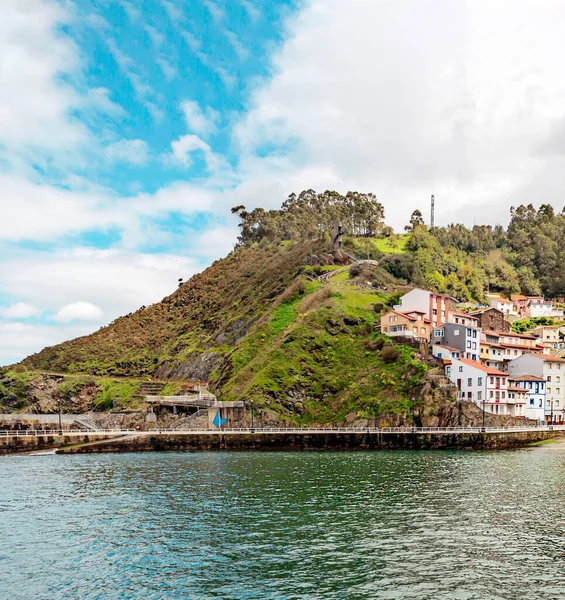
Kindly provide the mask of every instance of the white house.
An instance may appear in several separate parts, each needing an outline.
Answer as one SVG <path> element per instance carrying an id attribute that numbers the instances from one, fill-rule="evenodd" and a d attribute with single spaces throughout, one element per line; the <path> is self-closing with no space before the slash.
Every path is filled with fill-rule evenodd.
<path id="1" fill-rule="evenodd" d="M 516 312 L 513 301 L 502 297 L 497 295 L 492 295 L 487 297 L 489 306 L 496 308 L 505 314 L 515 314 Z"/>
<path id="2" fill-rule="evenodd" d="M 480 326 L 478 317 L 463 312 L 455 311 L 449 311 L 448 316 L 448 323 L 467 325 L 466 326 L 474 327 L 478 328 Z"/>
<path id="3" fill-rule="evenodd" d="M 524 415 L 525 419 L 538 420 L 543 424 L 545 423 L 546 401 L 546 383 L 544 379 L 540 377 L 528 375 L 523 375 L 509 378 L 509 395 L 514 388 L 521 388 L 526 394 L 526 401 Z"/>
<path id="4" fill-rule="evenodd" d="M 513 385 L 511 380 L 509 380 L 508 393 L 508 402 L 509 414 L 514 417 L 525 418 L 525 415 L 528 395 L 526 389 L 519 386 Z"/>
<path id="5" fill-rule="evenodd" d="M 431 346 L 431 352 L 434 357 L 439 358 L 445 360 L 450 360 L 454 358 L 460 358 L 462 353 L 459 349 L 437 344 Z"/>
<path id="6" fill-rule="evenodd" d="M 394 310 L 405 313 L 416 312 L 422 313 L 430 320 L 432 328 L 447 322 L 450 305 L 454 305 L 455 301 L 450 296 L 416 288 L 403 295 L 400 299 L 400 304 L 393 306 Z"/>
<path id="7" fill-rule="evenodd" d="M 562 347 L 561 336 L 560 331 L 561 327 L 558 325 L 552 326 L 542 325 L 534 328 L 532 333 L 538 337 L 538 341 L 542 343 L 550 346 L 555 349 L 558 349 Z"/>
<path id="8" fill-rule="evenodd" d="M 525 375 L 531 375 L 542 379 L 546 381 L 545 390 L 546 394 L 545 405 L 545 415 L 546 419 L 555 423 L 563 423 L 565 396 L 565 359 L 558 358 L 549 355 L 526 353 L 511 361 L 508 366 L 510 376 L 514 379 L 518 379 Z"/>
<path id="9" fill-rule="evenodd" d="M 564 313 L 563 309 L 556 308 L 551 301 L 544 300 L 543 302 L 530 303 L 528 307 L 528 313 L 529 317 L 533 318 L 544 317 L 563 317 Z"/>
<path id="10" fill-rule="evenodd" d="M 503 415 L 511 415 L 508 403 L 508 374 L 491 367 L 486 366 L 478 362 L 463 358 L 452 360 L 451 368 L 446 372 L 452 383 L 459 389 L 459 399 L 473 402 L 489 413 Z"/>

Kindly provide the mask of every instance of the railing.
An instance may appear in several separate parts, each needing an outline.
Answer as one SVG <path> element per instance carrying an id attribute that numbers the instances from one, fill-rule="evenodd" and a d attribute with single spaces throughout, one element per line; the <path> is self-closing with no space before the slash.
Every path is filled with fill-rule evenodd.
<path id="1" fill-rule="evenodd" d="M 393 427 L 380 428 L 372 427 L 329 427 L 307 428 L 258 427 L 250 428 L 193 429 L 182 430 L 168 429 L 158 429 L 143 431 L 132 429 L 70 430 L 61 432 L 63 436 L 91 436 L 102 435 L 125 436 L 170 435 L 225 434 L 269 434 L 273 433 L 284 434 L 347 434 L 351 433 L 386 434 L 426 433 L 433 434 L 474 433 L 478 432 L 487 433 L 509 433 L 532 432 L 565 431 L 565 425 L 547 425 L 549 426 L 497 427 Z M 53 436 L 61 436 L 60 430 L 0 430 L 0 437 Z"/>

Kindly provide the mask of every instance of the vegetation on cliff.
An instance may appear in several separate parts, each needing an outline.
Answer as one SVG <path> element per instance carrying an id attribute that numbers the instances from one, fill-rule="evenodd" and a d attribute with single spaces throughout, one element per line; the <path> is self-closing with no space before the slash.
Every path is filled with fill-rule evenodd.
<path id="1" fill-rule="evenodd" d="M 409 413 L 427 367 L 412 347 L 392 344 L 374 330 L 380 312 L 396 300 L 383 289 L 408 284 L 448 293 L 462 300 L 484 301 L 486 291 L 565 294 L 565 281 L 558 269 L 565 256 L 558 242 L 565 233 L 565 216 L 543 205 L 537 212 L 532 206 L 512 209 L 510 227 L 453 225 L 428 231 L 415 211 L 404 234 L 396 234 L 385 224 L 383 206 L 370 194 L 325 192 L 320 195 L 311 190 L 289 198 L 279 210 L 233 208 L 240 219 L 240 239 L 233 252 L 184 284 L 162 301 L 119 319 L 91 335 L 48 348 L 22 362 L 26 369 L 102 377 L 109 379 L 139 377 L 207 380 L 223 400 L 244 398 L 279 417 L 296 422 L 338 422 L 354 411 L 359 416 L 400 415 Z M 337 223 L 343 225 L 345 250 L 378 263 L 348 269 L 343 267 L 344 255 L 333 253 L 332 241 Z M 127 403 L 133 388 L 116 389 L 111 383 L 97 386 L 96 402 L 105 408 L 118 397 Z M 328 271 L 337 271 L 329 281 L 318 276 Z"/>

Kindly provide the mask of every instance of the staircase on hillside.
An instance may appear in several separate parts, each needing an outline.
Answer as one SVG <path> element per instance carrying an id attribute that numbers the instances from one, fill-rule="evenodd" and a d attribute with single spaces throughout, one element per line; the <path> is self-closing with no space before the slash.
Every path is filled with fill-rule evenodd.
<path id="1" fill-rule="evenodd" d="M 161 382 L 146 382 L 141 385 L 137 394 L 143 396 L 149 395 L 150 396 L 156 395 L 154 396 L 159 395 L 165 386 L 165 384 Z"/>

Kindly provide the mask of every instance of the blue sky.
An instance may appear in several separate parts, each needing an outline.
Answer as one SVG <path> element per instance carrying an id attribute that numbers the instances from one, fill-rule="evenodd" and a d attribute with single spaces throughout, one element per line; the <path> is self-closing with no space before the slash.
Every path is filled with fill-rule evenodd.
<path id="1" fill-rule="evenodd" d="M 524 202 L 550 202 L 562 209 L 565 144 L 565 78 L 562 72 L 564 4 L 558 0 L 544 0 L 542 11 L 529 2 L 431 0 L 411 3 L 382 0 L 143 0 L 3 0 L 0 24 L 0 364 L 9 364 L 58 341 L 92 332 L 112 320 L 173 292 L 179 277 L 186 279 L 232 249 L 238 231 L 229 209 L 236 205 L 276 207 L 291 193 L 310 188 L 374 192 L 385 207 L 387 221 L 401 231 L 415 208 L 427 215 L 430 193 L 436 193 L 436 222 L 506 222 L 509 206 Z"/>

